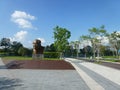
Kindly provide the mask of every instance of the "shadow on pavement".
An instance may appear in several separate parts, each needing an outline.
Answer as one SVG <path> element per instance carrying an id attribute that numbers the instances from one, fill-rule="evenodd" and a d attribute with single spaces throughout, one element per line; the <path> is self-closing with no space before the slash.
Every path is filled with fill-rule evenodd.
<path id="1" fill-rule="evenodd" d="M 22 82 L 22 81 L 18 79 L 12 79 L 5 77 L 0 77 L 0 90 L 15 90 L 15 87 L 18 87 L 24 85 L 20 83 Z"/>
<path id="2" fill-rule="evenodd" d="M 1 64 L 0 69 L 6 69 L 7 67 L 3 65 L 2 66 Z"/>

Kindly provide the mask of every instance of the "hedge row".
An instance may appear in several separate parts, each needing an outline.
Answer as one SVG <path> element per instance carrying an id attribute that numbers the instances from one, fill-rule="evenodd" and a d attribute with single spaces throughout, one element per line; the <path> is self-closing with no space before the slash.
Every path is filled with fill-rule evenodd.
<path id="1" fill-rule="evenodd" d="M 60 58 L 60 52 L 44 52 L 44 57 L 47 58 Z"/>
<path id="2" fill-rule="evenodd" d="M 44 52 L 44 58 L 60 58 L 60 52 Z M 14 53 L 0 53 L 0 57 L 7 56 L 15 56 Z M 30 56 L 32 56 L 31 54 Z"/>

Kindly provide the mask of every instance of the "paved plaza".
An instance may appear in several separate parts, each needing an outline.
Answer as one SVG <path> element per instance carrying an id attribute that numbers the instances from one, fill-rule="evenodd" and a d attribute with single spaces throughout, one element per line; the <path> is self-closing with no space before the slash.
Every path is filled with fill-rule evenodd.
<path id="1" fill-rule="evenodd" d="M 0 90 L 120 90 L 120 70 L 115 69 L 88 62 L 85 62 L 80 60 L 69 58 L 64 59 L 69 62 L 74 66 L 76 70 L 53 70 L 35 69 L 7 69 L 2 61 L 1 59 L 0 61 Z"/>

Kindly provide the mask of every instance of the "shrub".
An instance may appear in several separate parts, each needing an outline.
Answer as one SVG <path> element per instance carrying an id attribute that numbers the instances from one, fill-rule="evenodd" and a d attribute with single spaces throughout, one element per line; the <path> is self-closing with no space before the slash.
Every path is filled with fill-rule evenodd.
<path id="1" fill-rule="evenodd" d="M 44 52 L 44 58 L 60 58 L 60 52 Z"/>

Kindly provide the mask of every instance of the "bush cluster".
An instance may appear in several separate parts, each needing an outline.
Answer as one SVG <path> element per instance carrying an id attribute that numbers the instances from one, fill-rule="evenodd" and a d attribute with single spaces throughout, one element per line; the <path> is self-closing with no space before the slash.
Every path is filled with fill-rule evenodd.
<path id="1" fill-rule="evenodd" d="M 60 52 L 44 52 L 44 58 L 60 58 Z"/>

